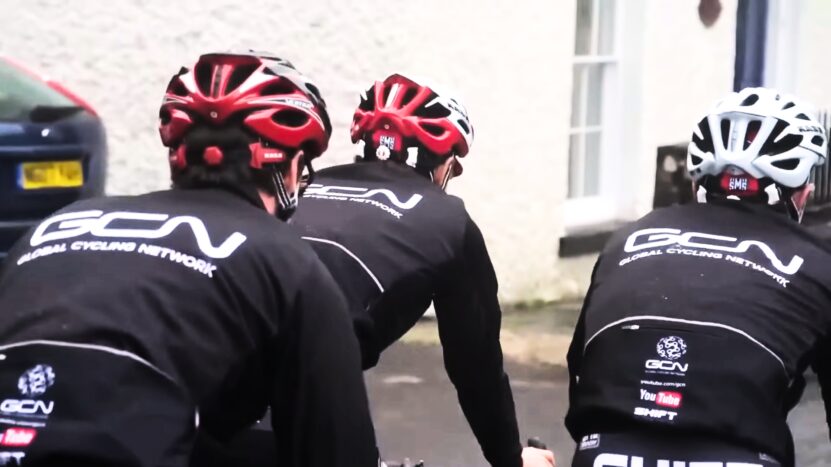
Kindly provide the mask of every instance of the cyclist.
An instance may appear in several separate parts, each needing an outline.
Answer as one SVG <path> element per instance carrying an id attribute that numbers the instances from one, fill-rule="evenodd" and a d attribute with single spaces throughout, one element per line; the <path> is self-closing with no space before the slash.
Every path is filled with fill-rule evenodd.
<path id="1" fill-rule="evenodd" d="M 689 145 L 687 164 L 699 202 L 657 210 L 615 233 L 599 257 L 568 356 L 571 385 L 567 426 L 578 445 L 573 466 L 675 465 L 752 466 L 794 465 L 793 441 L 785 417 L 802 395 L 805 368 L 813 364 L 827 393 L 831 385 L 827 347 L 831 325 L 831 250 L 799 225 L 813 185 L 808 181 L 813 167 L 826 162 L 827 134 L 811 109 L 796 99 L 770 89 L 749 88 L 725 97 L 696 127 Z"/>
<path id="2" fill-rule="evenodd" d="M 461 200 L 444 192 L 450 179 L 463 173 L 459 158 L 467 155 L 475 134 L 465 109 L 459 101 L 440 91 L 396 73 L 373 85 L 362 97 L 351 127 L 352 142 L 363 142 L 364 156 L 357 162 L 321 170 L 304 194 L 303 208 L 292 222 L 314 248 L 346 295 L 362 350 L 364 369 L 374 367 L 381 352 L 408 331 L 434 302 L 447 372 L 457 391 L 460 405 L 491 466 L 511 466 L 528 465 L 553 465 L 553 453 L 521 447 L 509 381 L 504 369 L 499 339 L 501 312 L 497 299 L 497 281 L 481 232 L 468 214 Z"/>
<path id="3" fill-rule="evenodd" d="M 86 200 L 73 204 L 48 218 L 19 242 L 9 256 L 0 281 L 0 352 L 0 428 L 0 464 L 101 466 L 187 466 L 197 430 L 223 441 L 257 420 L 270 405 L 280 466 L 376 466 L 377 452 L 361 373 L 359 352 L 341 293 L 310 247 L 282 222 L 294 212 L 302 170 L 326 149 L 331 130 L 325 104 L 316 87 L 284 59 L 254 52 L 206 54 L 191 69 L 183 68 L 170 81 L 160 112 L 162 141 L 169 149 L 173 189 L 143 195 Z"/>

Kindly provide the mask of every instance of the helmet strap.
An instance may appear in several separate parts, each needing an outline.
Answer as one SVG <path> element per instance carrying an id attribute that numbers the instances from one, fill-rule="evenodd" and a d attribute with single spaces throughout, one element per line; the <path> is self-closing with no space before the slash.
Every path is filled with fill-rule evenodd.
<path id="1" fill-rule="evenodd" d="M 785 202 L 786 207 L 789 215 L 792 219 L 798 223 L 801 223 L 804 212 L 804 207 L 801 209 L 797 207 L 793 200 L 789 197 Z"/>
<path id="2" fill-rule="evenodd" d="M 706 203 L 708 202 L 707 191 L 703 184 L 698 184 L 698 187 L 696 191 L 696 199 L 698 203 Z"/>
<path id="3" fill-rule="evenodd" d="M 787 214 L 791 219 L 797 222 L 801 222 L 802 216 L 804 210 L 797 207 L 792 198 L 793 190 L 776 184 L 769 179 L 764 179 L 760 182 L 763 184 L 767 182 L 766 186 L 760 191 L 765 194 L 757 197 L 749 198 L 740 198 L 739 196 L 729 195 L 721 192 L 717 189 L 708 190 L 708 185 L 710 185 L 715 181 L 715 177 L 708 177 L 708 179 L 703 181 L 697 185 L 696 198 L 699 203 L 706 203 L 711 200 L 716 199 L 726 199 L 741 200 L 748 202 L 759 204 L 766 204 L 776 211 Z"/>
<path id="4" fill-rule="evenodd" d="M 448 166 L 446 168 L 442 182 L 440 186 L 443 191 L 445 191 L 448 184 L 450 180 L 453 176 L 453 169 L 452 164 L 453 166 L 454 162 L 450 162 Z M 450 159 L 453 159 L 453 156 L 451 156 Z"/>
<path id="5" fill-rule="evenodd" d="M 297 190 L 290 195 L 287 191 L 283 180 L 283 176 L 277 168 L 271 169 L 271 177 L 274 184 L 275 194 L 278 201 L 278 206 L 275 212 L 275 216 L 282 221 L 288 221 L 297 209 L 298 201 L 298 195 Z"/>
<path id="6" fill-rule="evenodd" d="M 767 205 L 775 205 L 781 201 L 781 192 L 779 188 L 773 182 L 763 189 L 767 196 Z"/>

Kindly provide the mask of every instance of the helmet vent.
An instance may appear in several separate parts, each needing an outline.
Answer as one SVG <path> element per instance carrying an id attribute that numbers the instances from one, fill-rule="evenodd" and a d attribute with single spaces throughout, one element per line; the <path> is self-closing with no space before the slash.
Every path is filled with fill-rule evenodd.
<path id="1" fill-rule="evenodd" d="M 197 64 L 194 71 L 196 83 L 201 93 L 206 96 L 210 95 L 211 79 L 211 65 L 208 63 L 201 62 Z"/>
<path id="2" fill-rule="evenodd" d="M 426 106 L 422 106 L 414 111 L 413 115 L 417 117 L 432 119 L 437 119 L 449 117 L 451 113 L 446 107 L 439 103 L 434 101 L 432 105 Z"/>
<path id="3" fill-rule="evenodd" d="M 374 87 L 366 91 L 365 95 L 361 95 L 361 101 L 359 107 L 360 110 L 367 111 L 372 111 L 375 107 L 375 96 Z"/>
<path id="4" fill-rule="evenodd" d="M 225 89 L 225 93 L 228 94 L 235 90 L 256 71 L 259 66 L 255 64 L 249 65 L 242 65 L 235 68 L 230 77 Z"/>
<path id="5" fill-rule="evenodd" d="M 692 164 L 694 165 L 698 165 L 702 163 L 703 159 L 701 157 L 694 155 L 691 154 L 690 156 Z"/>
<path id="6" fill-rule="evenodd" d="M 722 119 L 720 124 L 723 147 L 726 148 L 728 144 L 728 140 L 730 129 L 731 123 L 729 119 Z"/>
<path id="7" fill-rule="evenodd" d="M 321 101 L 323 100 L 320 92 L 318 88 L 314 84 L 310 83 L 305 83 L 305 86 L 310 93 L 314 95 L 317 99 Z"/>
<path id="8" fill-rule="evenodd" d="M 693 133 L 693 142 L 699 149 L 705 153 L 713 153 L 714 151 L 713 142 L 707 118 L 703 118 L 699 123 L 698 128 L 702 135 L 700 139 L 696 133 Z"/>
<path id="9" fill-rule="evenodd" d="M 761 121 L 755 120 L 749 122 L 747 129 L 743 149 L 746 150 L 752 144 L 758 134 L 761 127 Z"/>
<path id="10" fill-rule="evenodd" d="M 293 109 L 283 109 L 273 115 L 272 120 L 276 123 L 287 127 L 294 128 L 302 127 L 308 123 L 309 119 L 308 115 L 301 111 Z"/>
<path id="11" fill-rule="evenodd" d="M 776 167 L 785 170 L 792 170 L 796 169 L 799 164 L 799 159 L 793 158 L 788 159 L 780 160 L 770 163 Z"/>
<path id="12" fill-rule="evenodd" d="M 795 103 L 793 102 L 789 102 L 781 109 L 785 110 L 789 109 L 795 106 Z"/>
<path id="13" fill-rule="evenodd" d="M 752 94 L 745 98 L 744 101 L 739 105 L 744 106 L 750 106 L 754 104 L 759 100 L 759 96 L 756 94 Z"/>
<path id="14" fill-rule="evenodd" d="M 175 95 L 184 97 L 188 95 L 188 92 L 183 83 L 178 79 L 174 79 L 170 87 L 170 92 Z"/>
<path id="15" fill-rule="evenodd" d="M 441 136 L 445 133 L 445 129 L 442 127 L 434 124 L 428 123 L 422 123 L 420 126 L 429 133 L 434 136 Z"/>
<path id="16" fill-rule="evenodd" d="M 777 155 L 788 151 L 796 147 L 801 143 L 803 136 L 795 134 L 790 134 L 783 137 L 778 141 L 774 142 L 776 137 L 770 136 L 760 151 L 760 155 Z"/>
<path id="17" fill-rule="evenodd" d="M 811 142 L 816 145 L 820 146 L 824 143 L 824 139 L 821 136 L 817 135 L 812 138 Z"/>
<path id="18" fill-rule="evenodd" d="M 457 119 L 457 122 L 459 126 L 463 129 L 465 133 L 470 133 L 470 131 L 469 127 L 466 122 L 465 123 L 463 119 Z"/>
<path id="19" fill-rule="evenodd" d="M 260 92 L 261 96 L 275 95 L 279 95 L 292 94 L 295 90 L 291 84 L 285 80 L 281 79 L 276 82 L 270 84 L 264 87 Z"/>
<path id="20" fill-rule="evenodd" d="M 810 120 L 810 119 L 806 114 L 802 113 L 801 113 L 796 116 L 797 119 L 806 120 Z"/>
<path id="21" fill-rule="evenodd" d="M 419 91 L 415 88 L 411 87 L 406 91 L 402 100 L 401 105 L 402 107 L 407 105 L 415 98 Z"/>

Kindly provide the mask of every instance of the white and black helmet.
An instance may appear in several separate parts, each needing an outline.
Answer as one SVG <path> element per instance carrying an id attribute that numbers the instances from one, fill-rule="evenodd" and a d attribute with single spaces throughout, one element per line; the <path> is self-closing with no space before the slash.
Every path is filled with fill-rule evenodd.
<path id="1" fill-rule="evenodd" d="M 700 122 L 694 130 L 688 149 L 687 168 L 692 178 L 701 184 L 706 177 L 722 175 L 727 172 L 744 173 L 762 183 L 773 184 L 785 189 L 799 188 L 808 182 L 812 168 L 825 162 L 827 149 L 826 131 L 817 118 L 815 110 L 792 97 L 767 88 L 746 88 L 737 93 L 733 93 L 719 103 Z M 768 201 L 773 204 L 777 199 Z"/>

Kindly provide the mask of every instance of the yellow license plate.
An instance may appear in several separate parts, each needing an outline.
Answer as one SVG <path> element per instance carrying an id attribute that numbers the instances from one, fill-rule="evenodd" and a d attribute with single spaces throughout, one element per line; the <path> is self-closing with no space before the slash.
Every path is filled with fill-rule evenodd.
<path id="1" fill-rule="evenodd" d="M 66 188 L 82 186 L 84 182 L 83 173 L 83 169 L 80 161 L 51 161 L 47 162 L 24 162 L 19 165 L 18 176 L 18 183 L 21 188 L 28 190 L 50 188 Z"/>

